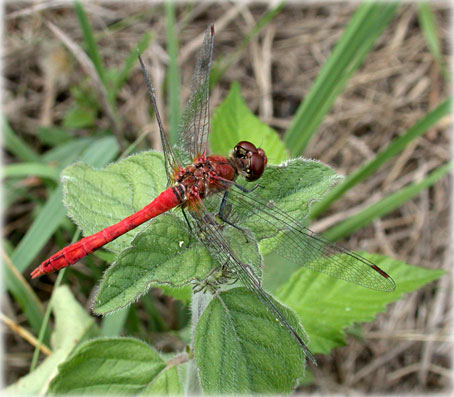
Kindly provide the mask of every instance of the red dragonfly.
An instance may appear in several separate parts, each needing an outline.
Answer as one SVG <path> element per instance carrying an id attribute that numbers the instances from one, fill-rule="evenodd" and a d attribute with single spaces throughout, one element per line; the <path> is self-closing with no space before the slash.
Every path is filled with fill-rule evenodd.
<path id="1" fill-rule="evenodd" d="M 391 277 L 377 266 L 366 259 L 331 242 L 314 233 L 284 211 L 264 201 L 255 193 L 257 185 L 249 190 L 235 181 L 239 175 L 247 181 L 257 181 L 262 175 L 268 162 L 264 151 L 248 141 L 239 142 L 234 148 L 230 156 L 208 155 L 209 113 L 209 78 L 213 51 L 214 29 L 212 24 L 207 30 L 197 58 L 195 70 L 192 77 L 190 95 L 179 126 L 179 139 L 178 150 L 174 150 L 168 140 L 161 121 L 151 83 L 140 55 L 139 59 L 159 127 L 165 159 L 165 164 L 168 180 L 168 188 L 141 210 L 117 223 L 64 248 L 46 260 L 30 274 L 33 278 L 58 270 L 75 263 L 87 255 L 147 221 L 176 207 L 181 208 L 191 231 L 203 231 L 203 237 L 197 236 L 231 277 L 242 282 L 268 309 L 299 343 L 308 357 L 315 362 L 303 339 L 284 316 L 261 286 L 261 282 L 250 266 L 242 261 L 223 234 L 218 219 L 244 232 L 247 238 L 247 231 L 228 220 L 232 207 L 241 215 L 252 214 L 260 218 L 275 235 L 281 234 L 276 252 L 301 266 L 375 290 L 392 291 L 396 287 Z M 220 205 L 217 214 L 207 208 L 205 197 L 219 195 Z M 186 217 L 186 209 L 192 217 Z"/>

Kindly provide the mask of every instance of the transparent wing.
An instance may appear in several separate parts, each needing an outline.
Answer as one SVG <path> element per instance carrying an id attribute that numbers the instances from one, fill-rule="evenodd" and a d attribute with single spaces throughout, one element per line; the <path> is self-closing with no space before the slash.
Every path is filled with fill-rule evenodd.
<path id="1" fill-rule="evenodd" d="M 209 80 L 212 58 L 214 35 L 214 26 L 210 25 L 206 31 L 203 43 L 198 54 L 195 68 L 192 75 L 189 99 L 183 112 L 178 129 L 178 145 L 186 151 L 191 160 L 206 152 L 209 130 Z"/>
<path id="2" fill-rule="evenodd" d="M 395 284 L 391 277 L 377 266 L 365 258 L 334 243 L 313 232 L 298 221 L 278 208 L 271 202 L 264 202 L 257 198 L 255 192 L 244 193 L 232 186 L 228 193 L 227 205 L 231 205 L 233 211 L 240 220 L 239 226 L 247 228 L 253 232 L 258 241 L 265 239 L 274 238 L 274 241 L 270 241 L 274 251 L 289 260 L 301 266 L 368 288 L 381 291 L 391 291 L 395 290 Z"/>
<path id="3" fill-rule="evenodd" d="M 199 239 L 218 261 L 222 264 L 226 265 L 242 283 L 246 287 L 255 295 L 276 318 L 282 326 L 284 326 L 300 345 L 303 350 L 305 355 L 315 364 L 317 363 L 308 348 L 304 339 L 308 339 L 306 335 L 300 336 L 298 333 L 281 312 L 261 286 L 261 282 L 252 269 L 248 264 L 244 264 L 220 231 L 218 224 L 214 217 L 206 208 L 203 202 L 200 200 L 197 206 L 190 212 L 197 225 L 197 229 L 204 230 L 203 237 L 197 235 Z"/>
<path id="4" fill-rule="evenodd" d="M 173 183 L 171 179 L 174 171 L 180 168 L 182 163 L 180 157 L 175 153 L 170 144 L 168 140 L 167 135 L 163 127 L 161 119 L 154 94 L 154 90 L 144 64 L 140 55 L 140 53 L 138 56 L 142 71 L 146 82 L 148 94 L 149 94 L 156 117 L 159 128 L 163 151 L 165 159 L 165 166 L 167 177 L 167 186 Z"/>

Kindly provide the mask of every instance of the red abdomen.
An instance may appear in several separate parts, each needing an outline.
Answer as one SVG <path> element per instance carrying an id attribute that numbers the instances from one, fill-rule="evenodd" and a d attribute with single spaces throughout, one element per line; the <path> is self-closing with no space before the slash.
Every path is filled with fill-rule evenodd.
<path id="1" fill-rule="evenodd" d="M 181 201 L 175 193 L 176 187 L 171 187 L 164 191 L 149 204 L 139 211 L 117 223 L 64 248 L 49 258 L 45 261 L 31 273 L 32 278 L 61 269 L 75 263 L 89 254 L 143 223 L 181 204 Z"/>

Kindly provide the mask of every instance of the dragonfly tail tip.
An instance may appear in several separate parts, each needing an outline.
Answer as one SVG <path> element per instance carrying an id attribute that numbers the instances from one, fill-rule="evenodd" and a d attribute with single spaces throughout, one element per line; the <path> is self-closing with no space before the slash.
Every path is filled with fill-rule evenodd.
<path id="1" fill-rule="evenodd" d="M 41 271 L 40 267 L 36 268 L 31 274 L 31 278 L 33 279 L 38 277 L 44 274 L 45 273 Z"/>

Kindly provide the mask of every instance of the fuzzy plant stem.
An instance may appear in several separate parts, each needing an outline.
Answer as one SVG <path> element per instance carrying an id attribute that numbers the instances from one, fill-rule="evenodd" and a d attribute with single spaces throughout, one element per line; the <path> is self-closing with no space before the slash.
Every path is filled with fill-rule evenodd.
<path id="1" fill-rule="evenodd" d="M 212 294 L 199 292 L 192 295 L 192 339 L 191 350 L 194 351 L 194 347 L 195 333 L 198 322 L 204 311 L 213 298 Z M 195 358 L 192 360 L 190 360 L 188 367 L 185 388 L 185 396 L 198 395 L 202 395 L 202 391 L 198 374 L 198 370 L 196 365 Z"/>

